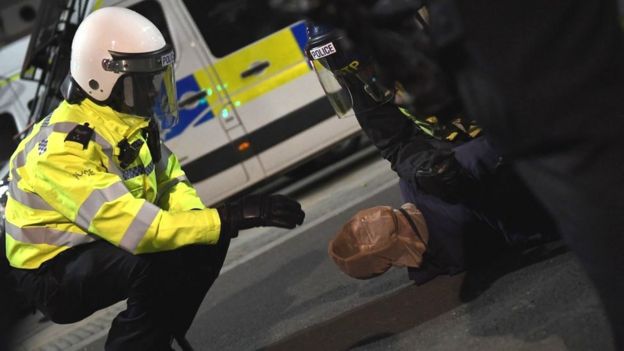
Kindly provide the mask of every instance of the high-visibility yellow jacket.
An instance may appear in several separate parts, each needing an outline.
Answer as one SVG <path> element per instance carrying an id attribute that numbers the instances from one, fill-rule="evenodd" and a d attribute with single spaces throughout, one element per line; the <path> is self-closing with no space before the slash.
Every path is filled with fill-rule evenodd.
<path id="1" fill-rule="evenodd" d="M 149 123 L 143 119 L 116 112 L 108 107 L 100 106 L 88 100 L 78 104 L 61 103 L 53 113 L 34 126 L 32 131 L 20 144 L 11 158 L 10 187 L 6 211 L 6 240 L 7 256 L 12 266 L 18 268 L 33 269 L 62 252 L 76 246 L 102 239 L 135 254 L 164 251 L 191 244 L 215 244 L 219 239 L 221 224 L 217 210 L 206 208 L 186 178 L 176 157 L 162 144 L 162 160 L 154 164 L 142 131 Z M 125 138 L 131 144 L 137 140 L 143 141 L 136 159 L 125 168 L 120 167 L 118 143 Z M 76 126 L 87 124 L 93 131 L 88 143 L 73 141 L 68 136 Z"/>

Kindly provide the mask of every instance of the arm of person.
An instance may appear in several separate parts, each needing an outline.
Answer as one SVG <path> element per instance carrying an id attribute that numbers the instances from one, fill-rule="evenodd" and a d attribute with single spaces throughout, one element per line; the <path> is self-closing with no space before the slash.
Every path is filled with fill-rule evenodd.
<path id="1" fill-rule="evenodd" d="M 51 148 L 41 157 L 36 159 L 36 174 L 33 184 L 35 192 L 48 204 L 86 232 L 99 237 L 134 254 L 172 250 L 189 244 L 216 244 L 221 233 L 221 222 L 217 210 L 204 208 L 197 211 L 166 211 L 144 199 L 136 198 L 130 193 L 119 176 L 109 172 L 103 165 L 101 155 L 92 144 L 85 151 L 80 144 L 66 143 L 61 147 Z"/>
<path id="2" fill-rule="evenodd" d="M 173 212 L 186 211 L 196 209 L 202 209 L 206 208 L 196 191 L 187 178 L 176 156 L 161 142 L 161 158 L 155 169 L 156 174 L 158 191 L 155 203 L 162 209 Z"/>
<path id="3" fill-rule="evenodd" d="M 353 95 L 355 115 L 362 129 L 379 151 L 381 155 L 391 163 L 391 168 L 402 178 L 410 182 L 414 180 L 415 171 L 427 164 L 432 154 L 436 149 L 431 142 L 432 138 L 420 130 L 416 124 L 401 113 L 391 101 L 381 105 L 370 100 L 361 90 L 351 89 Z"/>
<path id="4" fill-rule="evenodd" d="M 465 200 L 467 191 L 471 186 L 471 178 L 455 158 L 452 148 L 434 140 L 431 136 L 425 133 L 410 119 L 403 115 L 397 107 L 391 102 L 380 104 L 374 102 L 363 93 L 356 93 L 363 90 L 351 89 L 354 102 L 354 110 L 359 123 L 364 131 L 379 150 L 382 156 L 391 163 L 391 168 L 397 173 L 399 177 L 420 190 L 440 198 L 448 202 L 454 203 Z"/>

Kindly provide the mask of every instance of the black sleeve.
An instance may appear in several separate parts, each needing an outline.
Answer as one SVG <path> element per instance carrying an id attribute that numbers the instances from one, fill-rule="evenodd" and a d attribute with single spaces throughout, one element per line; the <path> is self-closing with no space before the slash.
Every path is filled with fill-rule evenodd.
<path id="1" fill-rule="evenodd" d="M 383 158 L 387 159 L 391 164 L 392 169 L 403 179 L 411 183 L 415 182 L 414 178 L 417 170 L 422 167 L 436 150 L 431 142 L 432 138 L 421 131 L 414 122 L 402 114 L 396 106 L 391 102 L 380 105 L 369 98 L 363 90 L 351 89 L 356 117 L 363 130 L 380 152 Z"/>

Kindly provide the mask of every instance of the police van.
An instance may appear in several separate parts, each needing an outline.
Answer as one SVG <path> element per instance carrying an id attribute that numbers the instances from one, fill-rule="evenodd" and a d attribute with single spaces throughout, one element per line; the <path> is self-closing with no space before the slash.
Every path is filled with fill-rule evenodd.
<path id="1" fill-rule="evenodd" d="M 214 204 L 270 177 L 280 173 L 360 133 L 356 119 L 338 119 L 305 58 L 306 30 L 304 22 L 290 23 L 273 14 L 268 0 L 215 1 L 211 0 L 41 0 L 42 7 L 62 3 L 69 4 L 79 11 L 90 12 L 104 6 L 121 6 L 129 8 L 145 16 L 160 28 L 166 39 L 175 47 L 178 102 L 180 119 L 177 125 L 162 135 L 163 140 L 178 157 L 187 175 L 207 204 Z M 10 113 L 17 132 L 27 127 L 28 115 L 24 109 L 15 107 Z M 4 136 L 0 141 L 2 150 L 14 149 L 11 139 Z M 46 110 L 42 110 L 33 117 L 38 120 Z M 32 42 L 26 55 L 28 61 L 33 46 Z M 37 15 L 44 16 L 51 12 L 47 10 Z M 5 162 L 7 156 L 3 152 L 1 162 Z M 32 94 L 30 87 L 22 92 Z"/>
<path id="2" fill-rule="evenodd" d="M 33 82 L 19 79 L 22 66 L 22 60 L 27 49 L 29 41 L 27 34 L 31 31 L 35 21 L 36 11 L 41 0 L 6 0 L 0 8 L 0 146 L 0 179 L 8 173 L 8 160 L 13 150 L 17 147 L 18 141 L 15 137 L 19 130 L 26 129 L 28 121 L 29 111 L 28 103 L 34 97 L 37 85 Z"/>

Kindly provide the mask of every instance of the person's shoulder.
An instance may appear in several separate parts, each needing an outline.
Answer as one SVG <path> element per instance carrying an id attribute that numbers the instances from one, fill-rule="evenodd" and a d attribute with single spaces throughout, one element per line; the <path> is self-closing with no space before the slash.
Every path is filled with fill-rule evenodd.
<path id="1" fill-rule="evenodd" d="M 77 104 L 69 104 L 64 100 L 51 114 L 47 116 L 40 122 L 38 139 L 40 139 L 38 147 L 39 158 L 42 159 L 59 156 L 74 156 L 86 159 L 97 159 L 101 157 L 100 152 L 96 146 L 97 144 L 94 129 L 91 121 L 87 113 Z"/>
<path id="2" fill-rule="evenodd" d="M 88 112 L 79 104 L 71 104 L 66 101 L 62 101 L 56 109 L 51 113 L 49 117 L 50 119 L 49 124 L 63 123 L 68 125 L 71 124 L 92 124 L 91 119 Z"/>

